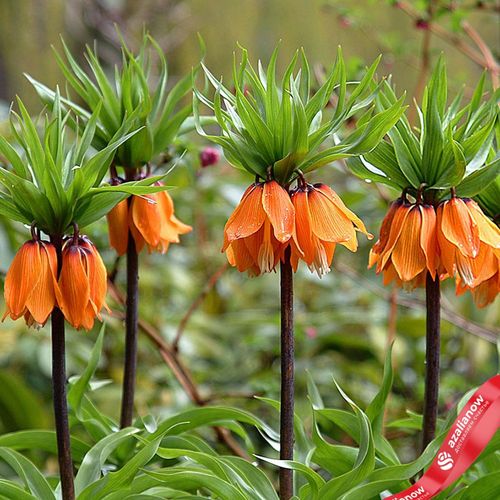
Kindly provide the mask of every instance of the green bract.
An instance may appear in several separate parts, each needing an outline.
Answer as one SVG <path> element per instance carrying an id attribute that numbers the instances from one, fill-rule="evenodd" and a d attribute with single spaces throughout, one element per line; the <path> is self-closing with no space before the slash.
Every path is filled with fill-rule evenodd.
<path id="1" fill-rule="evenodd" d="M 191 74 L 176 83 L 170 91 L 167 90 L 168 80 L 167 62 L 161 49 L 150 36 L 145 36 L 138 55 L 133 54 L 122 41 L 122 68 L 115 67 L 115 74 L 109 79 L 98 58 L 97 52 L 87 47 L 86 58 L 92 73 L 93 79 L 79 66 L 64 42 L 63 47 L 65 59 L 56 52 L 56 58 L 63 73 L 69 84 L 86 105 L 86 110 L 70 99 L 61 99 L 64 105 L 71 108 L 82 122 L 90 121 L 91 114 L 97 111 L 98 119 L 95 135 L 91 144 L 98 150 L 104 148 L 121 127 L 124 121 L 132 116 L 131 129 L 141 129 L 132 139 L 118 148 L 114 161 L 117 166 L 130 167 L 141 167 L 168 148 L 172 143 L 177 134 L 193 128 L 192 120 L 187 120 L 191 112 L 191 104 L 180 107 L 180 101 L 191 88 Z M 55 98 L 55 92 L 28 76 L 29 79 L 44 102 L 52 104 Z M 151 48 L 157 53 L 160 63 L 160 72 L 157 83 L 152 92 L 149 87 L 154 76 L 152 68 Z M 71 121 L 72 126 L 76 127 L 76 121 Z"/>
<path id="2" fill-rule="evenodd" d="M 235 60 L 233 65 L 234 93 L 217 80 L 207 68 L 203 66 L 207 78 L 216 89 L 213 101 L 195 88 L 194 93 L 194 114 L 198 132 L 210 140 L 222 146 L 228 161 L 236 167 L 244 169 L 265 179 L 269 173 L 281 183 L 289 182 L 299 170 L 305 173 L 336 160 L 366 153 L 372 150 L 403 113 L 402 100 L 397 100 L 385 110 L 377 113 L 371 105 L 378 90 L 373 80 L 379 59 L 374 62 L 360 82 L 347 82 L 344 62 L 340 49 L 335 65 L 326 80 L 315 93 L 311 93 L 311 80 L 309 66 L 304 52 L 300 50 L 300 69 L 295 71 L 299 63 L 299 51 L 295 53 L 281 80 L 276 79 L 277 48 L 273 54 L 266 71 L 259 62 L 257 72 L 249 62 L 247 51 L 242 48 L 242 60 L 238 68 Z M 203 130 L 198 109 L 200 101 L 212 110 L 220 127 L 220 135 L 209 135 Z M 369 107 L 358 121 L 356 130 L 349 135 L 340 139 L 335 135 L 346 121 L 359 110 Z M 323 110 L 335 97 L 335 104 L 329 119 L 323 120 Z M 335 146 L 319 150 L 325 140 L 334 135 Z"/>
<path id="3" fill-rule="evenodd" d="M 473 196 L 498 177 L 500 162 L 492 147 L 495 133 L 495 123 L 497 119 L 497 106 L 498 92 L 487 101 L 483 101 L 485 75 L 480 80 L 469 103 L 460 109 L 463 94 L 459 93 L 447 108 L 447 82 L 444 58 L 440 59 L 434 70 L 423 96 L 421 108 L 417 106 L 420 122 L 418 128 L 412 128 L 406 116 L 402 116 L 393 129 L 388 132 L 388 140 L 380 143 L 374 150 L 360 158 L 351 158 L 348 163 L 356 174 L 363 178 L 383 183 L 399 189 L 408 189 L 412 194 L 424 184 L 426 189 L 432 189 L 436 198 L 443 196 L 451 187 L 455 187 L 459 196 Z M 377 98 L 378 107 L 382 110 L 391 108 L 397 100 L 389 84 L 384 81 L 384 88 Z"/>
<path id="4" fill-rule="evenodd" d="M 488 215 L 498 223 L 500 223 L 500 176 L 497 176 L 496 180 L 490 184 L 484 189 L 475 197 L 478 202 L 485 213 Z"/>
<path id="5" fill-rule="evenodd" d="M 129 132 L 133 120 L 126 120 L 103 149 L 89 156 L 90 145 L 95 135 L 97 119 L 101 109 L 99 105 L 81 132 L 75 137 L 67 125 L 70 120 L 74 120 L 71 112 L 63 113 L 58 95 L 56 91 L 53 113 L 46 117 L 40 132 L 20 99 L 18 103 L 20 114 L 12 111 L 10 121 L 11 132 L 17 143 L 12 145 L 5 137 L 0 137 L 0 155 L 5 158 L 6 163 L 0 163 L 0 185 L 4 188 L 0 192 L 0 214 L 17 221 L 28 224 L 34 224 L 48 235 L 62 235 L 73 222 L 81 226 L 92 223 L 107 213 L 114 205 L 128 194 L 142 194 L 165 189 L 159 186 L 148 186 L 162 177 L 151 178 L 118 186 L 100 186 L 116 150 L 138 131 Z"/>

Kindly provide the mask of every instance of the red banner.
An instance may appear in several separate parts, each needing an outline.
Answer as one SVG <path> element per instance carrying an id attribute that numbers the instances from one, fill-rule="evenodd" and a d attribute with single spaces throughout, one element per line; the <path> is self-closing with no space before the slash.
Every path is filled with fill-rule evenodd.
<path id="1" fill-rule="evenodd" d="M 479 388 L 469 400 L 456 419 L 445 439 L 436 457 L 429 468 L 419 481 L 409 488 L 402 492 L 385 497 L 385 500 L 423 500 L 431 498 L 448 487 L 462 475 L 472 464 L 486 446 L 500 426 L 500 374 L 490 379 Z"/>

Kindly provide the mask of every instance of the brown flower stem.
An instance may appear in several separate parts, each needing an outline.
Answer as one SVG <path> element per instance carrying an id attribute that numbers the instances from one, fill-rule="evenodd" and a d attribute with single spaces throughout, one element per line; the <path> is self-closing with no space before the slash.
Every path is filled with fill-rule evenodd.
<path id="1" fill-rule="evenodd" d="M 422 450 L 435 438 L 438 409 L 439 379 L 440 363 L 440 284 L 438 275 L 434 280 L 428 272 L 426 280 L 426 308 L 427 312 L 426 323 L 426 353 L 425 386 L 422 443 Z"/>
<path id="2" fill-rule="evenodd" d="M 63 500 L 72 500 L 75 498 L 74 487 L 73 466 L 71 453 L 67 403 L 66 382 L 65 351 L 65 320 L 63 314 L 60 309 L 56 307 L 51 314 L 52 348 L 52 372 L 53 402 L 59 465 L 62 496 Z M 62 239 L 53 237 L 51 239 L 56 249 L 58 260 L 58 277 L 60 273 L 62 262 Z"/>
<path id="3" fill-rule="evenodd" d="M 293 317 L 293 273 L 290 261 L 290 246 L 285 251 L 284 260 L 280 266 L 281 308 L 281 400 L 280 423 L 280 460 L 293 460 L 294 436 L 293 422 L 294 418 L 294 340 Z M 279 474 L 280 490 L 280 500 L 289 500 L 293 495 L 293 473 L 291 469 L 280 468 Z"/>
<path id="4" fill-rule="evenodd" d="M 137 361 L 137 342 L 138 320 L 138 277 L 139 269 L 138 254 L 136 248 L 134 238 L 129 230 L 127 251 L 126 258 L 127 280 L 126 313 L 125 324 L 126 329 L 124 371 L 121 408 L 120 424 L 121 428 L 127 427 L 132 424 L 133 414 Z"/>

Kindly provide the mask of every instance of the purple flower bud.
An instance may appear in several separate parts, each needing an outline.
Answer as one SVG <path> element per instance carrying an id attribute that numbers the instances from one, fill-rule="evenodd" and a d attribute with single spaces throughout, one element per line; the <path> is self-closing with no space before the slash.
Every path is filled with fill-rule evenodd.
<path id="1" fill-rule="evenodd" d="M 219 161 L 220 157 L 220 153 L 216 148 L 210 147 L 205 147 L 200 153 L 200 161 L 202 168 L 207 167 L 215 164 Z"/>
<path id="2" fill-rule="evenodd" d="M 421 18 L 416 20 L 415 25 L 416 28 L 422 30 L 427 30 L 429 27 L 429 22 L 426 20 Z"/>

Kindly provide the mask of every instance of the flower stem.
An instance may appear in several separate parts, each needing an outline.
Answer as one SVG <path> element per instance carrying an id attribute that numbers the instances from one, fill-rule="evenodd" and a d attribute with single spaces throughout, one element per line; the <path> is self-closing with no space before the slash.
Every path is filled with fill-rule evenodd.
<path id="1" fill-rule="evenodd" d="M 126 315 L 125 321 L 126 327 L 125 350 L 124 373 L 122 396 L 122 401 L 120 423 L 121 428 L 127 427 L 132 424 L 134 400 L 137 359 L 138 306 L 138 268 L 139 270 L 138 255 L 134 239 L 129 230 L 127 252 L 126 256 L 127 278 Z"/>
<path id="2" fill-rule="evenodd" d="M 426 354 L 425 387 L 423 421 L 422 450 L 434 439 L 435 434 L 438 410 L 439 377 L 440 365 L 440 284 L 438 275 L 434 280 L 428 272 L 426 280 L 426 308 L 427 312 L 426 323 Z"/>
<path id="3" fill-rule="evenodd" d="M 65 320 L 63 314 L 60 309 L 56 307 L 51 314 L 52 346 L 52 372 L 53 402 L 57 444 L 62 496 L 63 500 L 74 500 L 75 496 L 74 489 L 73 467 L 71 454 L 66 387 L 65 346 Z M 58 276 L 60 273 L 62 262 L 62 242 L 61 238 L 52 238 L 58 257 Z"/>
<path id="4" fill-rule="evenodd" d="M 280 268 L 281 302 L 281 402 L 280 425 L 280 460 L 293 460 L 294 434 L 293 422 L 294 418 L 294 341 L 293 318 L 293 274 L 290 259 L 290 246 L 285 250 L 285 256 Z M 289 500 L 293 495 L 293 470 L 281 468 L 279 473 L 280 487 L 280 500 Z"/>

